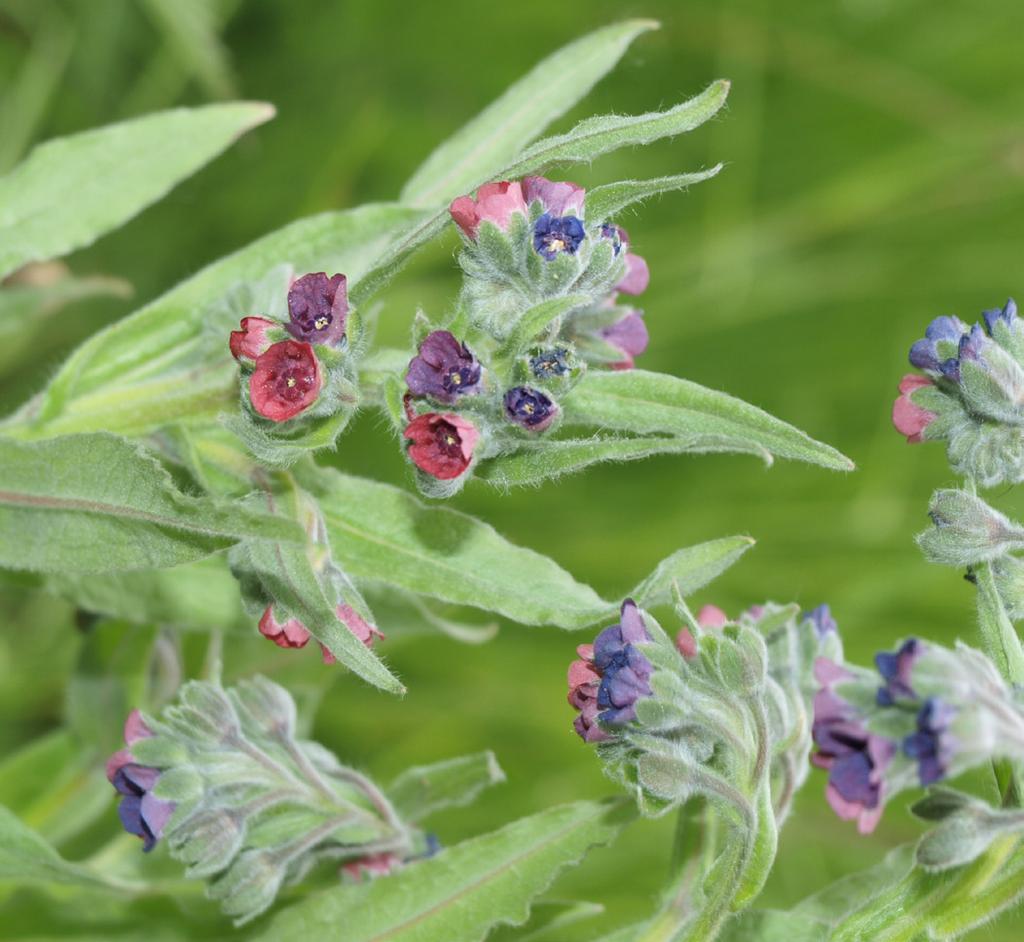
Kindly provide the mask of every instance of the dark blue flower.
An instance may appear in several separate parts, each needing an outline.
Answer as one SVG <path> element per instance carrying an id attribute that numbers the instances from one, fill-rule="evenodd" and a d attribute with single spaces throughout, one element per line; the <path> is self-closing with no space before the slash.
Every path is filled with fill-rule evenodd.
<path id="1" fill-rule="evenodd" d="M 941 342 L 952 347 L 959 344 L 961 338 L 968 328 L 956 316 L 942 316 L 933 320 L 926 329 L 925 337 L 912 345 L 909 356 L 910 363 L 915 367 L 933 372 L 944 372 L 943 365 L 948 362 L 958 368 L 957 359 L 940 356 L 938 346 Z"/>
<path id="2" fill-rule="evenodd" d="M 623 228 L 611 223 L 604 223 L 601 228 L 601 237 L 612 242 L 614 255 L 618 255 L 622 250 L 624 246 L 628 245 L 628 236 Z"/>
<path id="3" fill-rule="evenodd" d="M 534 226 L 533 244 L 535 249 L 541 256 L 550 261 L 562 253 L 575 254 L 586 235 L 582 222 L 574 216 L 557 217 L 545 212 L 537 220 Z"/>
<path id="4" fill-rule="evenodd" d="M 163 830 L 175 807 L 173 803 L 155 797 L 151 792 L 160 776 L 160 770 L 146 766 L 131 763 L 121 766 L 115 773 L 111 783 L 123 797 L 118 807 L 119 816 L 126 831 L 143 839 L 143 849 L 146 853 L 151 850 L 162 835 Z"/>
<path id="5" fill-rule="evenodd" d="M 407 374 L 408 389 L 416 396 L 429 396 L 443 403 L 452 404 L 461 396 L 480 392 L 481 366 L 471 351 L 448 331 L 433 331 L 421 342 L 417 356 L 410 361 Z"/>
<path id="6" fill-rule="evenodd" d="M 542 431 L 547 428 L 558 414 L 558 406 L 544 392 L 526 387 L 515 387 L 507 392 L 504 397 L 505 416 L 512 422 L 530 431 Z"/>
<path id="7" fill-rule="evenodd" d="M 828 633 L 838 633 L 838 626 L 827 603 L 823 603 L 811 610 L 803 613 L 801 617 L 803 621 L 810 621 L 813 625 L 818 637 L 823 639 Z"/>
<path id="8" fill-rule="evenodd" d="M 955 747 L 953 740 L 948 731 L 956 712 L 955 708 L 935 698 L 928 698 L 917 715 L 917 731 L 903 739 L 903 751 L 908 757 L 917 761 L 920 783 L 924 785 L 930 785 L 945 778 L 948 772 L 948 762 Z"/>
<path id="9" fill-rule="evenodd" d="M 530 358 L 530 368 L 533 375 L 537 378 L 543 380 L 558 378 L 567 374 L 571 368 L 568 360 L 569 352 L 566 348 L 561 347 L 544 351 Z"/>
<path id="10" fill-rule="evenodd" d="M 611 725 L 620 725 L 635 719 L 635 702 L 642 697 L 652 695 L 649 681 L 652 671 L 652 665 L 636 645 L 650 640 L 642 615 L 632 599 L 626 599 L 621 607 L 619 623 L 603 630 L 596 638 L 593 647 L 593 666 L 601 676 L 596 705 L 603 711 L 598 716 L 600 722 Z"/>
<path id="11" fill-rule="evenodd" d="M 1003 308 L 984 310 L 983 317 L 989 336 L 993 335 L 996 324 L 1001 320 L 1005 322 L 1008 326 L 1012 325 L 1017 316 L 1017 304 L 1011 297 L 1006 303 Z"/>
<path id="12" fill-rule="evenodd" d="M 914 663 L 925 650 L 924 644 L 911 637 L 895 652 L 879 652 L 875 658 L 875 664 L 884 681 L 883 685 L 879 687 L 876 698 L 879 706 L 891 706 L 899 700 L 913 700 L 918 698 L 911 685 L 911 675 Z"/>

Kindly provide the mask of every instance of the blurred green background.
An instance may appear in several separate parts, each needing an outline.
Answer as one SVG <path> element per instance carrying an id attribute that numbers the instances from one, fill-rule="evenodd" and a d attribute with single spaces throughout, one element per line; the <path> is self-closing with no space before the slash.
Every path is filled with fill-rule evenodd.
<path id="1" fill-rule="evenodd" d="M 0 381 L 0 408 L 5 413 L 38 388 L 75 343 L 227 252 L 306 213 L 393 198 L 424 156 L 539 59 L 586 30 L 629 15 L 659 18 L 663 29 L 640 39 L 621 64 L 559 127 L 591 113 L 643 111 L 676 103 L 721 75 L 734 81 L 729 106 L 715 122 L 684 138 L 608 157 L 570 175 L 582 184 L 692 170 L 723 160 L 727 170 L 689 193 L 656 201 L 625 221 L 653 276 L 643 302 L 653 343 L 640 364 L 727 390 L 835 445 L 858 463 L 849 476 L 781 462 L 769 471 L 746 457 L 668 458 L 595 470 L 537 489 L 502 495 L 476 482 L 454 502 L 520 543 L 544 552 L 612 598 L 679 546 L 734 533 L 750 533 L 760 545 L 696 602 L 713 601 L 732 612 L 766 598 L 833 605 L 851 658 L 863 660 L 910 632 L 948 641 L 974 638 L 972 590 L 956 572 L 926 565 L 914 546 L 932 488 L 952 482 L 940 446 L 908 447 L 890 426 L 889 412 L 909 345 L 938 313 L 973 318 L 1021 289 L 1021 223 L 1024 213 L 1024 5 L 1015 0 L 978 3 L 925 0 L 679 0 L 417 4 L 400 1 L 4 0 L 0 5 L 0 170 L 9 169 L 31 143 L 163 107 L 236 95 L 275 103 L 279 115 L 117 233 L 68 259 L 74 272 L 116 274 L 136 286 L 133 300 L 80 303 L 51 324 L 37 349 L 8 365 Z M 572 734 L 563 674 L 581 636 L 504 624 L 489 645 L 464 646 L 437 634 L 395 634 L 381 649 L 411 688 L 402 703 L 341 677 L 323 693 L 314 732 L 344 758 L 385 779 L 410 764 L 493 746 L 510 780 L 436 826 L 446 844 L 554 803 L 611 791 L 590 751 Z M 60 724 L 69 672 L 87 641 L 65 602 L 9 586 L 0 590 L 0 751 L 6 753 Z M 783 835 L 779 859 L 763 903 L 784 907 L 920 832 L 898 799 L 871 838 L 834 819 L 823 801 L 823 775 L 814 772 Z M 555 885 L 555 895 L 603 902 L 606 927 L 645 914 L 668 863 L 670 825 L 638 824 Z M 404 346 L 416 307 L 440 317 L 458 290 L 451 235 L 419 256 L 383 295 L 379 342 Z M 336 461 L 344 469 L 412 487 L 407 465 L 373 413 L 343 439 Z M 228 675 L 259 669 L 292 682 L 314 678 L 316 658 L 291 660 L 254 638 L 227 647 Z M 3 939 L 87 931 L 53 904 L 44 924 L 34 895 L 20 894 L 0 919 Z M 225 925 L 197 895 L 182 903 L 135 903 L 129 920 L 153 912 L 196 937 L 220 937 Z M 974 935 L 976 939 L 1018 940 L 1024 919 L 1010 915 Z M 1024 501 L 1009 493 L 995 495 L 1001 508 L 1024 513 Z M 121 912 L 97 916 L 113 938 Z M 117 829 L 112 800 L 98 832 Z M 590 924 L 566 938 L 591 939 L 599 930 Z"/>

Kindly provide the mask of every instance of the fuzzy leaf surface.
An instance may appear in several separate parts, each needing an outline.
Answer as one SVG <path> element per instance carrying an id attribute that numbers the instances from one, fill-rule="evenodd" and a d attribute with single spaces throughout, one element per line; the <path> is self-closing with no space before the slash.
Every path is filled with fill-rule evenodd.
<path id="1" fill-rule="evenodd" d="M 266 103 L 238 102 L 191 109 L 173 109 L 42 143 L 0 181 L 0 278 L 27 263 L 55 258 L 92 243 L 101 235 L 120 226 L 223 151 L 242 134 L 274 116 L 274 108 Z"/>
<path id="2" fill-rule="evenodd" d="M 206 498 L 189 497 L 180 492 L 160 464 L 138 447 L 115 436 L 99 433 L 28 443 L 0 439 L 0 565 L 14 569 L 80 573 L 161 568 L 202 558 L 248 537 L 290 541 L 304 538 L 301 528 L 292 521 Z"/>
<path id="3" fill-rule="evenodd" d="M 607 220 L 613 218 L 620 212 L 636 203 L 658 195 L 683 189 L 716 176 L 723 167 L 720 163 L 706 170 L 643 180 L 634 180 L 617 182 L 596 187 L 586 193 L 586 213 L 589 220 Z"/>
<path id="4" fill-rule="evenodd" d="M 505 776 L 492 752 L 487 751 L 422 766 L 409 768 L 399 775 L 385 790 L 395 809 L 405 821 L 417 823 L 436 811 L 449 807 L 458 807 L 470 803 L 485 788 L 505 781 Z"/>
<path id="5" fill-rule="evenodd" d="M 854 466 L 850 460 L 830 446 L 814 440 L 803 432 L 756 407 L 729 395 L 674 376 L 641 370 L 618 372 L 591 372 L 585 375 L 564 404 L 566 424 L 582 424 L 643 434 L 665 433 L 679 436 L 698 435 L 724 436 L 747 443 L 776 456 L 804 461 L 837 470 L 852 470 Z"/>
<path id="6" fill-rule="evenodd" d="M 621 804 L 584 801 L 555 807 L 512 823 L 495 832 L 468 840 L 388 877 L 365 885 L 343 887 L 316 894 L 280 913 L 256 939 L 279 942 L 329 937 L 342 931 L 347 942 L 481 942 L 492 927 L 501 924 L 519 925 L 528 919 L 531 900 L 546 889 L 560 870 L 579 861 L 591 847 L 611 841 L 635 812 Z"/>

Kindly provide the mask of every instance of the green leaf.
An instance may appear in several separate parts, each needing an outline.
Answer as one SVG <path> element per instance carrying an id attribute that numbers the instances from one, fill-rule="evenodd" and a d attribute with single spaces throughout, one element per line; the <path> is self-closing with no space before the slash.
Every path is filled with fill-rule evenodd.
<path id="1" fill-rule="evenodd" d="M 563 930 L 569 926 L 585 920 L 597 918 L 605 912 L 604 905 L 582 901 L 541 900 L 533 904 L 528 922 L 518 927 L 500 927 L 487 937 L 487 942 L 564 942 Z"/>
<path id="2" fill-rule="evenodd" d="M 145 0 L 144 5 L 154 22 L 165 34 L 169 47 L 184 69 L 196 77 L 210 95 L 223 98 L 234 94 L 234 85 L 228 60 L 227 51 L 218 36 L 219 15 L 216 4 L 211 4 L 203 0 Z"/>
<path id="3" fill-rule="evenodd" d="M 5 806 L 0 805 L 0 882 L 9 881 L 24 884 L 72 884 L 98 888 L 111 885 L 107 880 L 83 867 L 64 860 L 52 846 L 26 825 Z"/>
<path id="4" fill-rule="evenodd" d="M 410 823 L 417 823 L 439 810 L 449 807 L 459 807 L 471 803 L 483 789 L 505 781 L 505 776 L 492 752 L 487 751 L 427 765 L 409 768 L 397 777 L 385 790 L 399 816 Z"/>
<path id="5" fill-rule="evenodd" d="M 476 476 L 492 485 L 504 488 L 535 485 L 545 480 L 576 472 L 596 463 L 638 460 L 660 454 L 704 454 L 722 452 L 738 452 L 751 453 L 770 461 L 771 457 L 760 446 L 734 438 L 712 435 L 691 435 L 686 437 L 648 437 L 626 438 L 603 436 L 581 439 L 527 442 L 514 452 L 482 463 L 476 470 Z"/>
<path id="6" fill-rule="evenodd" d="M 727 923 L 718 938 L 718 942 L 748 942 L 755 939 L 759 942 L 826 942 L 829 936 L 830 927 L 828 923 L 801 913 L 765 910 L 755 910 L 740 915 Z"/>
<path id="7" fill-rule="evenodd" d="M 730 84 L 720 79 L 699 95 L 669 110 L 636 116 L 607 115 L 587 119 L 565 134 L 541 140 L 521 154 L 512 162 L 477 182 L 482 183 L 489 179 L 510 179 L 541 171 L 551 166 L 582 162 L 588 163 L 597 157 L 620 148 L 645 144 L 692 130 L 712 117 L 724 105 Z M 415 224 L 399 235 L 373 266 L 350 290 L 350 297 L 356 305 L 363 303 L 385 284 L 417 249 L 442 232 L 449 219 L 448 210 L 445 208 Z"/>
<path id="8" fill-rule="evenodd" d="M 626 49 L 638 35 L 659 26 L 653 20 L 628 20 L 599 29 L 569 44 L 543 60 L 484 110 L 432 153 L 404 186 L 400 199 L 406 205 L 432 207 L 469 191 L 481 182 L 491 178 L 496 170 L 514 159 L 526 144 L 537 137 L 549 123 L 562 115 L 585 95 L 595 83 L 614 67 Z"/>
<path id="9" fill-rule="evenodd" d="M 0 372 L 6 371 L 20 360 L 24 352 L 51 322 L 53 318 L 68 306 L 84 299 L 103 296 L 121 298 L 130 297 L 132 286 L 120 279 L 96 276 L 82 278 L 66 277 L 47 285 L 23 284 L 9 285 L 0 289 Z"/>
<path id="10" fill-rule="evenodd" d="M 683 189 L 716 176 L 724 166 L 720 163 L 709 169 L 692 173 L 673 175 L 644 180 L 622 181 L 596 187 L 586 192 L 586 214 L 588 219 L 592 221 L 612 219 L 624 209 L 636 203 L 656 195 Z"/>
<path id="11" fill-rule="evenodd" d="M 29 262 L 54 258 L 88 245 L 166 194 L 173 186 L 213 159 L 245 132 L 273 117 L 274 109 L 266 103 L 237 102 L 192 109 L 175 109 L 53 140 L 36 147 L 24 161 L 0 180 L 0 278 Z"/>
<path id="12" fill-rule="evenodd" d="M 395 233 L 423 216 L 422 212 L 385 204 L 371 204 L 351 210 L 323 214 L 299 220 L 210 265 L 127 318 L 92 336 L 67 360 L 43 394 L 27 404 L 0 429 L 11 435 L 42 437 L 77 431 L 109 430 L 138 436 L 170 422 L 211 422 L 223 410 L 237 408 L 237 367 L 228 352 L 227 333 L 237 327 L 237 315 L 230 304 L 219 303 L 241 283 L 259 282 L 286 261 L 298 271 L 331 270 L 358 277 L 386 247 Z"/>
<path id="13" fill-rule="evenodd" d="M 591 425 L 641 434 L 666 433 L 678 436 L 702 435 L 721 436 L 761 448 L 773 455 L 807 462 L 838 470 L 853 470 L 854 463 L 830 446 L 816 441 L 794 427 L 753 406 L 731 396 L 673 376 L 640 370 L 591 372 L 584 376 L 563 405 L 566 423 Z"/>
<path id="14" fill-rule="evenodd" d="M 616 606 L 600 598 L 591 588 L 578 582 L 551 560 L 531 550 L 513 545 L 485 523 L 450 508 L 425 504 L 399 488 L 327 469 L 302 467 L 296 472 L 302 484 L 318 498 L 327 524 L 333 552 L 353 579 L 376 581 L 422 595 L 497 613 L 524 624 L 582 628 L 611 614 Z"/>
<path id="15" fill-rule="evenodd" d="M 510 824 L 500 830 L 464 842 L 369 885 L 341 887 L 316 894 L 276 915 L 258 939 L 269 940 L 329 937 L 343 925 L 346 942 L 475 942 L 481 942 L 492 927 L 501 924 L 519 925 L 529 917 L 530 901 L 546 889 L 560 870 L 579 861 L 591 847 L 611 841 L 636 812 L 623 804 L 584 801 L 552 808 Z"/>
<path id="16" fill-rule="evenodd" d="M 159 462 L 140 448 L 114 436 L 93 433 L 29 444 L 0 439 L 0 564 L 9 568 L 79 573 L 159 568 L 197 559 L 230 546 L 245 536 L 293 540 L 304 538 L 297 523 L 245 508 L 181 494 Z"/>
<path id="17" fill-rule="evenodd" d="M 748 536 L 732 536 L 680 549 L 658 564 L 654 571 L 634 589 L 631 595 L 641 606 L 648 607 L 669 602 L 672 598 L 674 585 L 683 596 L 698 590 L 734 564 L 756 542 Z"/>

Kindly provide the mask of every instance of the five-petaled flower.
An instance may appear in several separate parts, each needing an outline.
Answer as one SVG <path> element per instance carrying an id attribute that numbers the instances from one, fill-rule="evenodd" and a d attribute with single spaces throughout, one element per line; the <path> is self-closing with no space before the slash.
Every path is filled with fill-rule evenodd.
<path id="1" fill-rule="evenodd" d="M 349 307 L 347 299 L 347 280 L 344 274 L 335 274 L 329 278 L 324 272 L 305 274 L 293 282 L 289 290 L 287 299 L 289 315 L 288 331 L 299 341 L 337 346 L 344 338 Z"/>
<path id="2" fill-rule="evenodd" d="M 549 427 L 559 413 L 558 405 L 548 396 L 539 390 L 520 386 L 509 390 L 504 397 L 504 406 L 506 419 L 530 431 L 542 431 Z"/>
<path id="3" fill-rule="evenodd" d="M 287 340 L 272 345 L 256 359 L 255 368 L 250 378 L 250 400 L 254 409 L 261 415 L 275 422 L 283 422 L 296 416 L 314 404 L 322 391 L 323 381 L 319 362 L 311 344 Z"/>
<path id="4" fill-rule="evenodd" d="M 114 754 L 107 762 L 106 771 L 108 780 L 122 797 L 118 807 L 119 816 L 126 831 L 143 839 L 143 850 L 147 852 L 151 850 L 162 835 L 163 831 L 175 808 L 175 803 L 156 797 L 153 791 L 161 774 L 161 769 L 139 764 L 134 757 L 130 748 L 140 740 L 153 736 L 138 710 L 133 710 L 127 718 L 124 729 L 124 736 L 127 747 Z"/>
<path id="5" fill-rule="evenodd" d="M 438 330 L 431 333 L 420 343 L 418 354 L 410 362 L 406 377 L 409 390 L 416 396 L 428 396 L 446 404 L 453 404 L 460 396 L 480 392 L 481 368 L 473 353 L 449 331 Z"/>
<path id="6" fill-rule="evenodd" d="M 476 200 L 469 196 L 461 196 L 452 202 L 449 209 L 452 219 L 469 239 L 475 240 L 481 223 L 485 221 L 492 223 L 502 230 L 506 230 L 513 213 L 519 213 L 525 215 L 526 209 L 521 183 L 517 181 L 501 181 L 482 185 L 477 191 Z"/>
<path id="7" fill-rule="evenodd" d="M 480 437 L 479 431 L 472 423 L 455 414 L 425 413 L 414 418 L 405 429 L 403 436 L 411 442 L 408 450 L 410 458 L 419 469 L 440 480 L 450 480 L 458 477 L 466 471 L 472 461 L 473 451 Z"/>
<path id="8" fill-rule="evenodd" d="M 555 216 L 546 212 L 539 217 L 534 224 L 533 237 L 534 250 L 549 262 L 561 254 L 575 254 L 586 235 L 582 222 L 574 216 Z"/>

